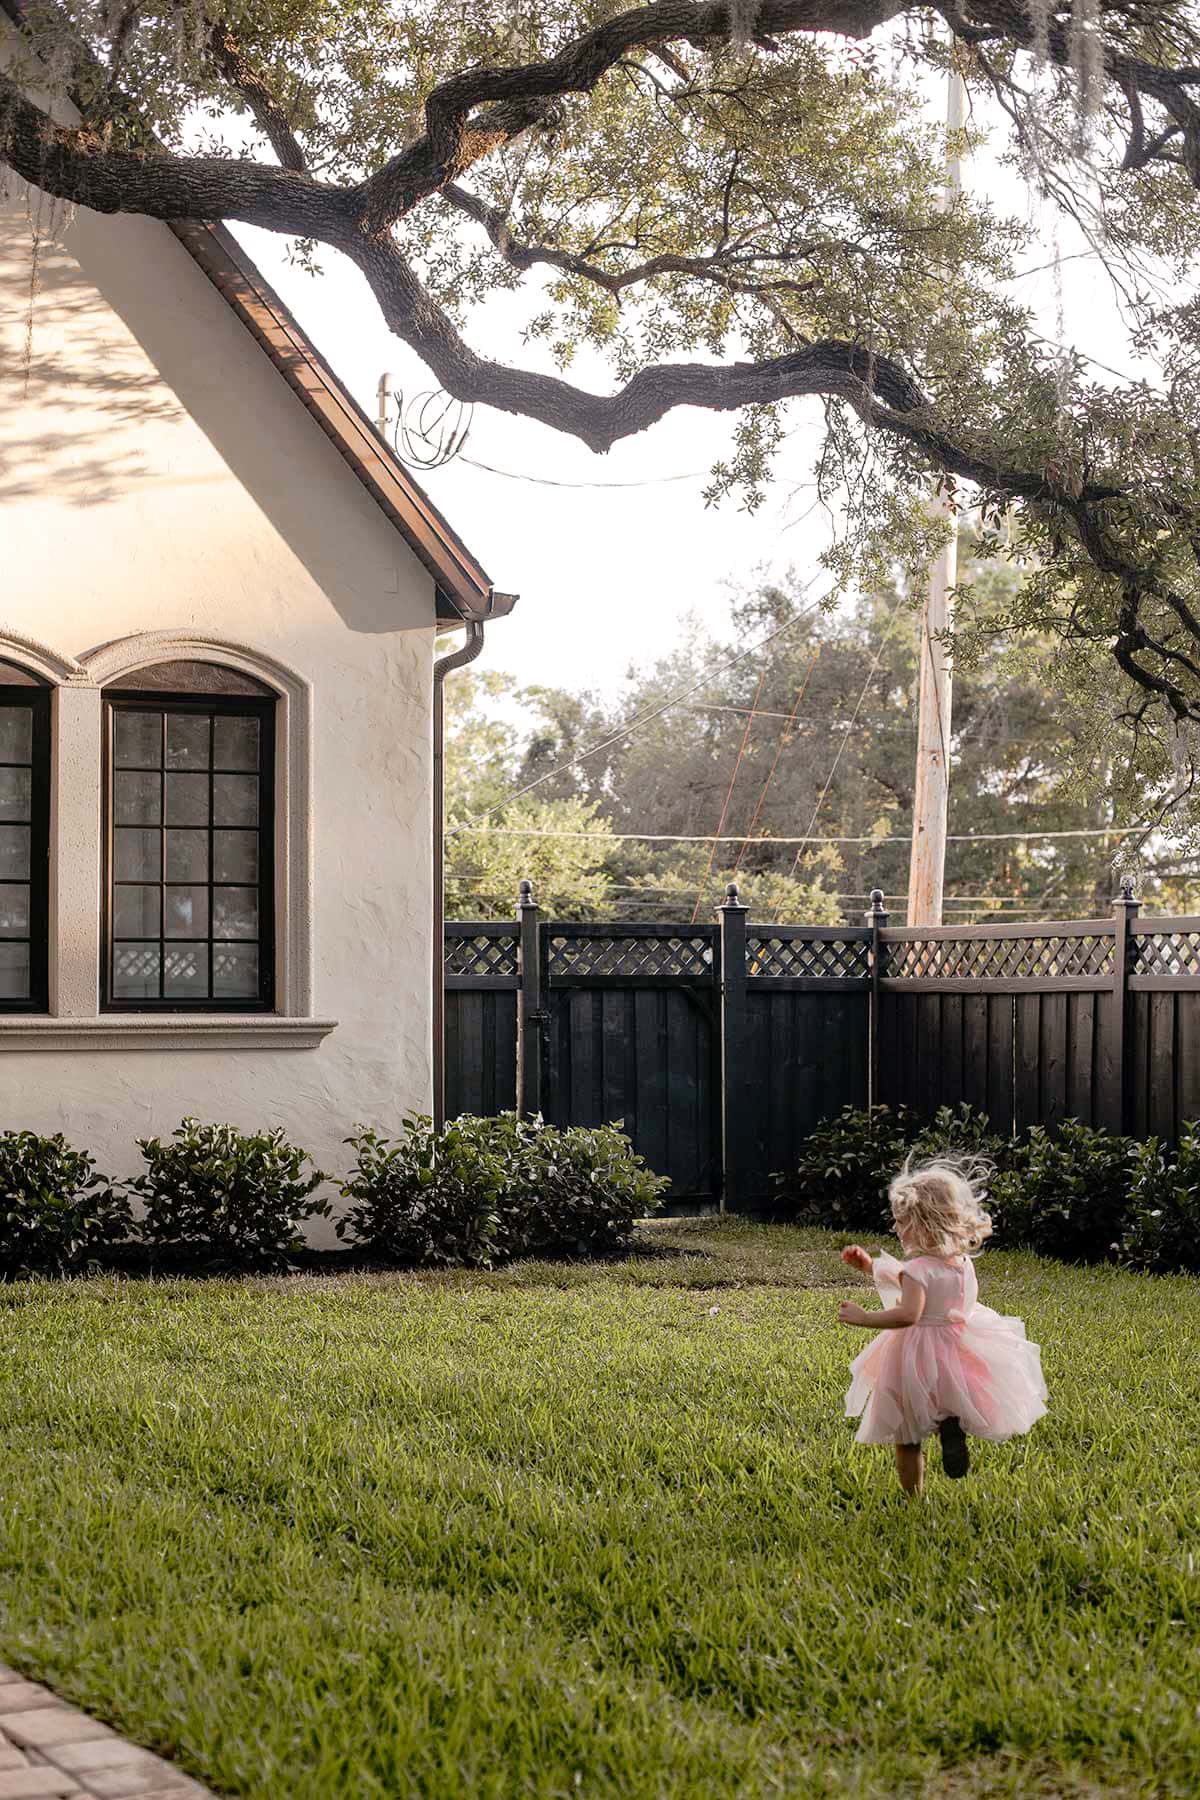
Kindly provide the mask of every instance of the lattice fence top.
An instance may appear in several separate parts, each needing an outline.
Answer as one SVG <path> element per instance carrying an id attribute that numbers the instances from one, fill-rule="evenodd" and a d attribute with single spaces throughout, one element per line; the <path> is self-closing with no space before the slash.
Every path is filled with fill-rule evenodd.
<path id="1" fill-rule="evenodd" d="M 445 943 L 444 972 L 448 976 L 509 977 L 518 973 L 518 940 L 516 934 L 448 936 Z"/>
<path id="2" fill-rule="evenodd" d="M 865 979 L 869 974 L 868 944 L 862 940 L 842 940 L 834 938 L 802 939 L 791 936 L 747 933 L 746 972 L 748 977 L 793 977 L 831 979 Z"/>
<path id="3" fill-rule="evenodd" d="M 1166 976 L 1200 976 L 1200 930 L 1180 931 L 1153 931 L 1135 934 L 1133 941 L 1134 946 L 1132 972 L 1136 974 Z"/>
<path id="4" fill-rule="evenodd" d="M 1034 933 L 1028 936 L 941 939 L 889 942 L 885 973 L 891 979 L 939 980 L 957 979 L 1002 980 L 1105 976 L 1113 974 L 1114 940 L 1111 933 L 1093 933 L 1041 935 Z"/>
<path id="5" fill-rule="evenodd" d="M 548 967 L 551 980 L 600 976 L 638 978 L 671 977 L 708 977 L 712 974 L 713 951 L 711 934 L 666 936 L 610 935 L 558 935 L 551 930 L 548 940 Z"/>

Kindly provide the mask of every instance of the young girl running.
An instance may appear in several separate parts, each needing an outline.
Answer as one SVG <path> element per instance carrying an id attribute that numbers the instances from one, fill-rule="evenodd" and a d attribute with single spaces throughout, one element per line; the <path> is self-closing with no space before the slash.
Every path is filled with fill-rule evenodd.
<path id="1" fill-rule="evenodd" d="M 852 1381 L 846 1396 L 846 1416 L 862 1418 L 856 1442 L 894 1445 L 900 1483 L 908 1494 L 921 1494 L 924 1476 L 923 1439 L 939 1432 L 944 1470 L 953 1479 L 969 1471 L 968 1436 L 998 1442 L 1027 1431 L 1048 1409 L 1038 1346 L 1027 1341 L 1023 1323 L 979 1304 L 972 1256 L 993 1229 L 982 1203 L 981 1165 L 943 1160 L 916 1167 L 906 1164 L 888 1188 L 892 1214 L 906 1259 L 903 1263 L 884 1253 L 874 1259 L 858 1244 L 843 1250 L 841 1259 L 873 1279 L 885 1305 L 882 1312 L 843 1301 L 838 1317 L 845 1324 L 884 1328 L 851 1365 Z"/>

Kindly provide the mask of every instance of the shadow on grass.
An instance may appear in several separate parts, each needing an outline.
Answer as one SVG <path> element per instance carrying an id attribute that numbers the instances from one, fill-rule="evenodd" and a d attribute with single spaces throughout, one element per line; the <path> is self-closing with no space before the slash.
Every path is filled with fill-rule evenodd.
<path id="1" fill-rule="evenodd" d="M 829 1288 L 855 1285 L 836 1254 L 846 1238 L 815 1230 L 707 1215 L 695 1218 L 668 1218 L 640 1223 L 625 1246 L 591 1254 L 552 1253 L 484 1268 L 399 1268 L 361 1250 L 306 1248 L 277 1263 L 238 1269 L 187 1253 L 134 1244 L 113 1247 L 90 1278 L 118 1284 L 246 1282 L 275 1289 L 345 1283 L 371 1286 L 412 1285 L 440 1288 L 581 1288 L 598 1284 L 702 1290 L 738 1287 Z"/>

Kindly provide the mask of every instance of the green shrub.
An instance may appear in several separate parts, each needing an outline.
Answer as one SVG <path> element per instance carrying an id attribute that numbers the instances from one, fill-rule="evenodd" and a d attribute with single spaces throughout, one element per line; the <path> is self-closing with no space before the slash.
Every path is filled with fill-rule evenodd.
<path id="1" fill-rule="evenodd" d="M 228 1124 L 202 1124 L 188 1116 L 165 1143 L 156 1137 L 137 1141 L 149 1168 L 125 1185 L 145 1206 L 138 1232 L 145 1242 L 172 1259 L 218 1270 L 261 1270 L 282 1267 L 304 1245 L 300 1227 L 308 1218 L 329 1214 L 329 1202 L 312 1197 L 326 1176 L 314 1167 L 307 1153 L 291 1144 L 281 1128 L 247 1136 Z"/>
<path id="2" fill-rule="evenodd" d="M 525 1152 L 521 1184 L 507 1191 L 501 1209 L 500 1237 L 504 1255 L 524 1257 L 566 1253 L 603 1256 L 627 1244 L 635 1222 L 656 1210 L 670 1182 L 650 1172 L 619 1126 L 555 1128 L 539 1119 L 518 1124 Z"/>
<path id="3" fill-rule="evenodd" d="M 1185 1126 L 1173 1157 L 1153 1139 L 1140 1146 L 1122 1243 L 1122 1260 L 1137 1268 L 1158 1273 L 1181 1271 L 1200 1275 L 1200 1121 Z"/>
<path id="4" fill-rule="evenodd" d="M 907 1154 L 907 1141 L 916 1127 L 909 1110 L 881 1105 L 868 1109 L 845 1108 L 836 1118 L 820 1123 L 808 1137 L 797 1169 L 772 1176 L 772 1215 L 792 1222 L 838 1229 L 892 1230 L 887 1196 L 887 1185 Z"/>
<path id="5" fill-rule="evenodd" d="M 25 1274 L 58 1275 L 86 1271 L 104 1249 L 131 1236 L 132 1222 L 128 1205 L 95 1170 L 93 1157 L 70 1147 L 62 1134 L 43 1138 L 31 1132 L 10 1130 L 0 1134 L 0 1276 L 6 1279 Z"/>
<path id="6" fill-rule="evenodd" d="M 617 1127 L 562 1130 L 509 1113 L 491 1119 L 463 1116 L 436 1133 L 429 1119 L 412 1115 L 395 1143 L 366 1128 L 348 1140 L 357 1157 L 350 1178 L 342 1184 L 342 1194 L 354 1203 L 337 1223 L 338 1235 L 383 1260 L 409 1266 L 484 1266 L 513 1257 L 568 1252 L 597 1255 L 627 1242 L 633 1223 L 656 1206 L 667 1181 L 650 1174 Z"/>
<path id="7" fill-rule="evenodd" d="M 917 1162 L 929 1161 L 939 1156 L 985 1158 L 998 1172 L 1011 1165 L 1017 1148 L 1013 1139 L 1003 1137 L 994 1131 L 987 1115 L 975 1109 L 966 1101 L 955 1107 L 940 1107 L 931 1121 L 911 1138 L 907 1150 Z"/>
<path id="8" fill-rule="evenodd" d="M 466 1117 L 450 1122 L 439 1134 L 428 1117 L 413 1115 L 406 1119 L 401 1140 L 393 1142 L 366 1128 L 346 1140 L 356 1152 L 350 1177 L 341 1184 L 342 1195 L 353 1203 L 336 1222 L 336 1234 L 382 1260 L 406 1266 L 489 1266 L 493 1259 L 499 1228 L 501 1200 L 510 1176 L 511 1159 L 492 1119 Z"/>
<path id="9" fill-rule="evenodd" d="M 1118 1256 L 1127 1221 L 1132 1183 L 1141 1149 L 1133 1141 L 1068 1118 L 1051 1134 L 1043 1127 L 1034 1127 L 990 1187 L 998 1243 L 1023 1246 L 1067 1262 L 1101 1261 Z"/>

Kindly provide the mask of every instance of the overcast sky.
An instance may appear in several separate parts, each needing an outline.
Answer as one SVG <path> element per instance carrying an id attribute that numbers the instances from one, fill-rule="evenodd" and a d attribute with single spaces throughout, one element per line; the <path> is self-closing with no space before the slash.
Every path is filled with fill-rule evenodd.
<path id="1" fill-rule="evenodd" d="M 603 457 L 538 424 L 478 407 L 461 458 L 442 469 L 415 473 L 502 589 L 520 593 L 519 609 L 489 632 L 486 662 L 532 682 L 616 689 L 632 659 L 643 663 L 673 648 L 692 614 L 720 634 L 727 623 L 729 586 L 792 567 L 811 578 L 831 525 L 809 488 L 821 414 L 817 400 L 798 400 L 787 407 L 788 440 L 764 505 L 752 516 L 730 501 L 706 509 L 701 495 L 713 463 L 729 451 L 734 420 L 694 409 L 682 410 Z M 322 247 L 320 280 L 288 265 L 284 240 L 241 225 L 237 234 L 372 418 L 379 376 L 388 370 L 407 400 L 435 384 L 415 356 L 387 331 L 362 277 L 342 259 Z M 1064 230 L 1060 240 L 1065 338 L 1123 372 L 1133 368 L 1106 279 L 1095 262 L 1071 259 L 1081 245 Z M 483 353 L 549 368 L 545 353 L 520 342 L 520 326 L 536 307 L 527 294 L 499 295 L 469 321 L 468 338 Z M 967 187 L 991 195 L 1024 218 L 1030 204 L 1022 187 L 983 151 L 967 166 Z M 1020 282 L 1016 293 L 1038 310 L 1043 333 L 1058 336 L 1058 303 L 1053 272 L 1045 270 Z M 581 357 L 571 378 L 599 390 L 613 385 L 605 368 Z M 1053 244 L 1044 233 L 1020 264 L 1032 269 L 1053 259 Z M 472 467 L 473 460 L 507 472 L 500 475 Z"/>

